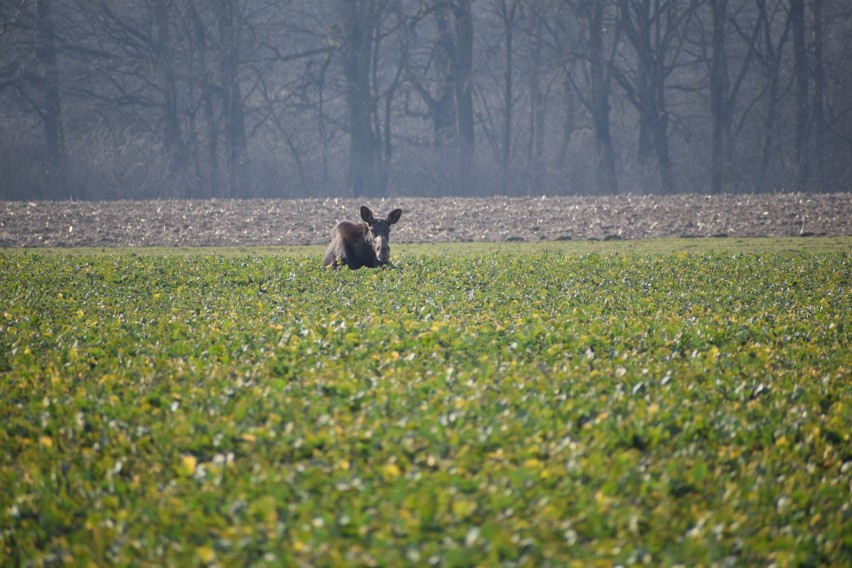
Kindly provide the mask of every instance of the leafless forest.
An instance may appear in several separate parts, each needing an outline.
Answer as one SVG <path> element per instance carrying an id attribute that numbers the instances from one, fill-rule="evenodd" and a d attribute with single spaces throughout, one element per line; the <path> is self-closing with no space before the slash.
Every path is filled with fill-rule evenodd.
<path id="1" fill-rule="evenodd" d="M 519 196 L 850 191 L 852 165 L 852 4 L 848 0 L 1 0 L 0 5 L 0 200 L 69 200 L 445 196 Z"/>

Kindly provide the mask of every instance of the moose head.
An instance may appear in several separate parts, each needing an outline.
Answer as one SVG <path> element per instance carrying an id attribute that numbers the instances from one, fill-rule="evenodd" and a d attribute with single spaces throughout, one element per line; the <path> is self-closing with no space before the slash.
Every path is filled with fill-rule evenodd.
<path id="1" fill-rule="evenodd" d="M 345 263 L 350 269 L 356 269 L 363 266 L 370 267 L 389 265 L 390 255 L 389 240 L 390 226 L 398 222 L 402 213 L 402 209 L 396 209 L 390 212 L 386 218 L 376 218 L 371 210 L 365 206 L 361 206 L 360 213 L 363 223 L 357 224 L 345 221 L 338 223 L 332 231 L 331 241 L 323 261 L 324 266 L 330 265 L 334 268 Z"/>

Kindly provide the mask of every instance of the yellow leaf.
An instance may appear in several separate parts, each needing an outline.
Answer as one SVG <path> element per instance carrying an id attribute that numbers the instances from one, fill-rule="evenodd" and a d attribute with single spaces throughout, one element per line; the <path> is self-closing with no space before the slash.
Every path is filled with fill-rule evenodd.
<path id="1" fill-rule="evenodd" d="M 246 433 L 241 435 L 242 440 L 246 441 L 247 442 L 252 443 L 256 442 L 256 436 L 253 436 L 255 435 L 248 433 Z"/>
<path id="2" fill-rule="evenodd" d="M 453 514 L 455 516 L 459 519 L 465 519 L 472 515 L 477 510 L 477 505 L 475 501 L 459 497 L 453 500 L 450 507 Z"/>
<path id="3" fill-rule="evenodd" d="M 41 445 L 47 448 L 52 448 L 53 446 L 53 442 L 51 437 L 47 436 L 41 436 L 39 440 L 40 445 Z"/>
<path id="4" fill-rule="evenodd" d="M 602 490 L 598 490 L 595 494 L 595 501 L 600 505 L 604 507 L 609 507 L 614 502 L 614 498 L 611 497 L 604 494 Z"/>
<path id="5" fill-rule="evenodd" d="M 392 480 L 397 478 L 401 475 L 401 471 L 396 463 L 389 463 L 384 465 L 382 469 L 383 474 L 386 480 Z"/>
<path id="6" fill-rule="evenodd" d="M 215 551 L 211 547 L 207 546 L 201 546 L 196 549 L 196 554 L 201 561 L 206 564 L 212 563 L 215 559 Z"/>
<path id="7" fill-rule="evenodd" d="M 183 455 L 181 459 L 180 463 L 177 469 L 179 474 L 186 476 L 190 476 L 194 474 L 196 469 L 197 464 L 197 460 L 194 456 L 190 455 Z"/>

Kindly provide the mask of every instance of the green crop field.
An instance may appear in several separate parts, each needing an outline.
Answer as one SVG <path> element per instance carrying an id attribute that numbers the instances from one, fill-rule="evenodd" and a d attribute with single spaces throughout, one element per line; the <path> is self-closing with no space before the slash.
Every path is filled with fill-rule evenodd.
<path id="1" fill-rule="evenodd" d="M 708 565 L 847 566 L 852 562 L 852 250 L 849 239 L 768 246 L 770 241 L 716 241 L 672 248 L 664 244 L 578 243 L 520 246 L 466 245 L 461 249 L 394 247 L 397 270 L 322 271 L 319 248 L 307 254 L 256 249 L 175 251 L 0 251 L 0 565 L 440 565 Z"/>

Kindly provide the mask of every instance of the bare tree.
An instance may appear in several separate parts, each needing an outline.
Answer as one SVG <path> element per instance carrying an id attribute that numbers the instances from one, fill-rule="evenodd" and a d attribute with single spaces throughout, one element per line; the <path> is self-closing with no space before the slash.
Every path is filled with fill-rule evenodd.
<path id="1" fill-rule="evenodd" d="M 528 49 L 528 59 L 526 67 L 526 82 L 529 93 L 529 136 L 526 155 L 528 171 L 531 173 L 529 190 L 544 191 L 547 158 L 545 149 L 547 137 L 548 99 L 548 82 L 561 83 L 557 73 L 553 73 L 552 67 L 559 69 L 562 58 L 554 57 L 553 51 L 549 49 L 545 21 L 542 11 L 537 10 L 540 3 L 527 1 L 524 6 L 526 13 L 523 29 Z"/>
<path id="2" fill-rule="evenodd" d="M 574 11 L 582 41 L 580 60 L 585 66 L 587 90 L 577 89 L 578 95 L 591 116 L 595 140 L 595 156 L 598 191 L 605 194 L 618 194 L 618 179 L 616 169 L 616 155 L 611 130 L 611 102 L 612 62 L 619 40 L 611 4 L 600 0 L 575 0 Z"/>
<path id="3" fill-rule="evenodd" d="M 792 26 L 794 62 L 795 92 L 795 117 L 796 131 L 795 138 L 796 186 L 803 189 L 808 186 L 810 174 L 810 164 L 808 152 L 809 124 L 809 102 L 808 98 L 809 84 L 808 58 L 806 45 L 805 12 L 804 0 L 790 0 L 790 15 Z"/>
<path id="4" fill-rule="evenodd" d="M 502 26 L 504 71 L 500 151 L 501 181 L 501 193 L 507 194 L 510 177 L 510 164 L 512 152 L 514 101 L 515 96 L 514 87 L 515 66 L 514 61 L 514 45 L 515 29 L 518 23 L 519 17 L 518 3 L 514 0 L 495 0 L 496 8 Z"/>
<path id="5" fill-rule="evenodd" d="M 824 0 L 811 0 L 810 6 L 812 25 L 813 48 L 812 52 L 813 62 L 812 68 L 813 82 L 813 94 L 811 108 L 813 122 L 816 181 L 816 187 L 819 191 L 826 186 L 828 180 L 825 157 L 826 153 L 826 139 L 827 125 L 825 115 L 826 83 L 826 74 L 824 61 L 825 41 L 823 14 Z"/>
<path id="6" fill-rule="evenodd" d="M 216 91 L 213 72 L 210 66 L 209 32 L 195 0 L 189 0 L 187 5 L 188 35 L 191 39 L 192 68 L 197 71 L 194 75 L 200 99 L 206 140 L 206 155 L 202 157 L 196 154 L 195 165 L 198 178 L 207 189 L 201 195 L 208 196 L 218 196 L 222 194 L 222 182 L 220 174 L 219 153 L 219 126 L 215 108 Z"/>
<path id="7" fill-rule="evenodd" d="M 741 26 L 742 12 L 732 12 L 730 0 L 708 0 L 711 14 L 712 29 L 710 43 L 712 55 L 709 59 L 709 82 L 712 129 L 711 186 L 712 193 L 718 193 L 724 190 L 727 182 L 727 169 L 732 160 L 735 142 L 731 130 L 740 91 L 748 74 L 754 56 L 761 25 L 758 17 L 748 30 Z M 740 67 L 732 79 L 728 52 L 730 48 L 729 28 L 732 24 L 735 27 L 744 44 Z"/>
<path id="8" fill-rule="evenodd" d="M 153 0 L 152 7 L 154 19 L 153 52 L 160 77 L 160 88 L 162 95 L 163 125 L 163 142 L 169 165 L 170 173 L 175 174 L 182 172 L 186 165 L 187 153 L 179 115 L 179 110 L 175 47 L 172 35 L 173 4 L 169 0 Z"/>
<path id="9" fill-rule="evenodd" d="M 555 166 L 564 172 L 569 164 L 569 151 L 574 134 L 580 128 L 579 124 L 576 89 L 582 88 L 574 75 L 580 66 L 578 62 L 583 54 L 580 28 L 575 17 L 574 6 L 561 0 L 528 0 L 526 7 L 529 13 L 528 33 L 531 44 L 531 68 L 529 72 L 531 99 L 531 108 L 533 161 L 543 159 L 545 150 L 545 133 L 549 124 L 549 114 L 559 121 L 549 129 L 558 138 L 554 141 L 555 153 Z M 545 91 L 542 84 L 549 81 L 556 97 L 560 98 L 561 105 L 546 107 L 544 103 Z M 541 174 L 542 164 L 533 165 L 535 175 Z"/>
<path id="10" fill-rule="evenodd" d="M 181 58 L 175 32 L 175 24 L 178 14 L 175 0 L 154 0 L 142 6 L 105 2 L 77 2 L 75 18 L 66 23 L 74 40 L 68 51 L 85 79 L 71 86 L 70 93 L 99 118 L 98 122 L 115 134 L 131 129 L 138 141 L 146 137 L 150 145 L 159 150 L 144 157 L 139 154 L 137 164 L 140 172 L 144 171 L 150 195 L 143 193 L 139 196 L 167 195 L 171 197 L 188 196 L 182 180 L 187 164 L 187 148 L 182 121 L 183 95 L 180 84 L 185 81 L 185 65 Z M 115 174 L 123 179 L 127 174 L 117 167 Z M 115 186 L 112 190 L 120 195 L 124 188 Z"/>
<path id="11" fill-rule="evenodd" d="M 373 115 L 375 103 L 371 82 L 371 74 L 374 63 L 374 47 L 381 5 L 380 0 L 341 0 L 341 10 L 343 35 L 341 49 L 343 71 L 346 81 L 346 97 L 348 108 L 348 124 L 350 140 L 349 161 L 349 185 L 354 195 L 369 196 L 381 196 L 385 194 L 386 186 L 380 174 L 381 170 L 379 142 L 373 127 Z"/>
<path id="12" fill-rule="evenodd" d="M 434 22 L 435 30 L 433 43 L 422 61 L 410 55 L 406 59 L 406 80 L 415 90 L 427 109 L 432 122 L 434 147 L 440 152 L 445 149 L 458 150 L 458 136 L 455 88 L 456 41 L 452 15 L 449 4 L 443 1 L 438 1 L 430 6 L 428 10 L 420 10 L 410 17 L 407 26 L 406 36 L 407 42 L 406 49 L 410 51 L 417 38 L 416 30 L 430 20 Z"/>
<path id="13" fill-rule="evenodd" d="M 451 0 L 450 5 L 454 19 L 455 43 L 455 56 L 453 70 L 459 144 L 458 179 L 459 186 L 463 192 L 476 193 L 477 179 L 475 172 L 475 140 L 473 90 L 474 23 L 473 25 L 472 0 Z"/>
<path id="14" fill-rule="evenodd" d="M 671 0 L 618 0 L 619 12 L 619 22 L 634 57 L 623 66 L 617 66 L 614 70 L 615 77 L 626 93 L 627 99 L 639 112 L 638 162 L 644 170 L 654 154 L 662 193 L 669 194 L 674 192 L 675 185 L 669 148 L 669 113 L 666 100 L 667 80 L 678 65 L 689 19 L 693 16 L 696 2 L 675 2 Z"/>
<path id="15" fill-rule="evenodd" d="M 760 166 L 756 173 L 756 186 L 759 191 L 767 191 L 771 186 L 769 171 L 776 141 L 776 131 L 781 99 L 782 61 L 785 45 L 789 42 L 790 20 L 781 10 L 780 0 L 755 0 L 758 13 L 759 35 L 755 43 L 755 57 L 765 79 L 763 100 L 765 100 L 762 124 Z M 776 23 L 779 18 L 783 18 L 783 25 Z"/>
<path id="16" fill-rule="evenodd" d="M 38 44 L 38 56 L 42 67 L 43 119 L 48 160 L 50 167 L 50 175 L 56 191 L 61 194 L 65 193 L 64 186 L 64 139 L 62 124 L 62 110 L 58 64 L 56 31 L 53 19 L 53 9 L 51 0 L 37 0 Z"/>
<path id="17" fill-rule="evenodd" d="M 405 60 L 406 80 L 412 86 L 427 109 L 433 127 L 433 144 L 437 160 L 449 166 L 449 186 L 442 190 L 454 194 L 475 192 L 474 140 L 473 67 L 473 21 L 470 0 L 432 0 L 425 9 L 420 9 L 409 17 L 406 34 L 408 55 Z M 434 25 L 434 33 L 417 34 L 417 30 L 430 23 Z M 429 43 L 417 50 L 413 44 L 421 34 Z M 422 60 L 415 56 L 419 50 L 426 54 Z"/>
<path id="18" fill-rule="evenodd" d="M 62 83 L 59 60 L 61 51 L 64 47 L 56 26 L 55 8 L 52 0 L 39 0 L 35 3 L 19 1 L 0 4 L 0 93 L 9 92 L 20 103 L 22 112 L 37 117 L 41 131 L 36 169 L 29 181 L 34 184 L 38 197 L 49 198 L 65 194 L 67 190 L 65 164 L 66 151 L 63 121 L 63 106 Z M 10 164 L 20 169 L 21 164 Z"/>
<path id="19" fill-rule="evenodd" d="M 228 167 L 227 182 L 227 196 L 246 195 L 250 190 L 251 184 L 249 163 L 240 76 L 242 22 L 238 9 L 237 0 L 216 0 L 214 4 L 217 18 L 219 37 L 221 48 L 220 61 L 221 89 L 225 116 L 224 134 Z"/>

